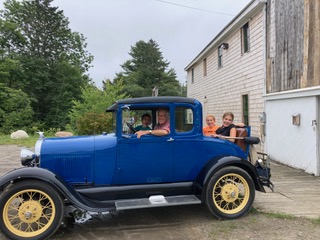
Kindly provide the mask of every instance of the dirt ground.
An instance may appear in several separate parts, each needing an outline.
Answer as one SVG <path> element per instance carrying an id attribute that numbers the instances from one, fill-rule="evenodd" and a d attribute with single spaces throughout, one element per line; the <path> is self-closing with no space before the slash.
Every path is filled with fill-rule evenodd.
<path id="1" fill-rule="evenodd" d="M 253 209 L 248 215 L 240 219 L 229 221 L 220 221 L 211 216 L 205 206 L 199 205 L 190 205 L 188 206 L 183 206 L 159 208 L 134 210 L 123 211 L 114 213 L 89 216 L 87 222 L 77 223 L 70 223 L 66 222 L 51 239 L 57 240 L 80 239 L 103 240 L 101 239 L 114 240 L 138 240 L 151 239 L 155 240 L 159 239 L 188 240 L 233 240 L 252 239 L 257 240 L 262 239 L 279 240 L 312 240 L 319 239 L 320 233 L 320 219 L 314 220 L 303 218 L 292 217 L 281 214 L 276 214 L 260 213 Z M 12 169 L 19 166 L 19 157 L 20 147 L 13 145 L 0 145 L 0 176 Z M 0 232 L 0 240 L 6 239 Z"/>

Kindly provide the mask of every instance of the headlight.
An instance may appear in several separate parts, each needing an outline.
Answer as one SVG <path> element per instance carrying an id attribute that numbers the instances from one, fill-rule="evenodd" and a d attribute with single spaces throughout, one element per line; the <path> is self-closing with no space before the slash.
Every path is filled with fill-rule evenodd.
<path id="1" fill-rule="evenodd" d="M 31 151 L 27 149 L 21 149 L 20 156 L 21 161 L 22 165 L 24 165 L 25 166 L 30 164 L 30 162 L 36 158 L 36 154 Z"/>

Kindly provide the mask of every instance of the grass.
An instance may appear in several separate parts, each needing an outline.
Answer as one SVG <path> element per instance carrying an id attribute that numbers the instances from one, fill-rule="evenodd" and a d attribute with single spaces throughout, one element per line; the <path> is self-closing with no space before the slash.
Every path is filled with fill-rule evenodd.
<path id="1" fill-rule="evenodd" d="M 30 135 L 29 138 L 23 139 L 11 139 L 9 135 L 0 135 L 0 145 L 16 145 L 28 147 L 34 147 L 35 144 L 38 138 L 38 135 Z"/>
<path id="2" fill-rule="evenodd" d="M 266 236 L 261 238 L 261 239 L 265 238 L 268 239 L 266 235 L 273 234 L 273 239 L 283 239 L 283 231 L 287 228 L 292 229 L 289 231 L 295 231 L 297 236 L 308 236 L 309 231 L 317 228 L 320 224 L 320 217 L 316 219 L 310 219 L 302 217 L 295 216 L 290 214 L 278 213 L 272 213 L 262 212 L 255 208 L 251 208 L 250 212 L 245 216 L 241 218 L 237 219 L 222 221 L 214 221 L 208 228 L 211 230 L 207 233 L 211 240 L 230 239 L 260 239 L 261 235 Z M 304 226 L 300 228 L 302 229 L 295 230 L 297 225 Z M 277 232 L 278 235 L 274 235 L 275 231 L 280 231 L 280 233 Z M 304 232 L 303 229 L 309 229 Z M 316 237 L 311 239 L 317 239 Z M 280 226 L 274 225 L 276 224 Z"/>
<path id="3" fill-rule="evenodd" d="M 279 213 L 265 213 L 266 216 L 270 218 L 286 219 L 294 219 L 298 217 L 289 214 Z"/>
<path id="4" fill-rule="evenodd" d="M 23 139 L 11 139 L 10 135 L 0 135 L 0 145 L 15 145 L 27 147 L 29 148 L 34 147 L 37 140 L 39 136 L 40 135 L 36 134 L 34 135 L 29 135 L 29 138 Z M 45 136 L 48 137 L 53 137 L 51 136 Z"/>
<path id="5" fill-rule="evenodd" d="M 312 219 L 311 221 L 315 224 L 320 225 L 320 217 L 316 219 Z"/>

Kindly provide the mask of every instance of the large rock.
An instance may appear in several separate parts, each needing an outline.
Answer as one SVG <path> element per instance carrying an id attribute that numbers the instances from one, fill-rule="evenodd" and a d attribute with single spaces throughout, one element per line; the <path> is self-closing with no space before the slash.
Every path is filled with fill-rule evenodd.
<path id="1" fill-rule="evenodd" d="M 55 135 L 57 137 L 67 137 L 72 136 L 74 135 L 70 132 L 62 131 L 58 131 L 60 132 L 56 132 Z"/>
<path id="2" fill-rule="evenodd" d="M 10 135 L 11 139 L 22 139 L 29 138 L 28 134 L 23 130 L 19 130 L 15 132 L 14 132 Z"/>

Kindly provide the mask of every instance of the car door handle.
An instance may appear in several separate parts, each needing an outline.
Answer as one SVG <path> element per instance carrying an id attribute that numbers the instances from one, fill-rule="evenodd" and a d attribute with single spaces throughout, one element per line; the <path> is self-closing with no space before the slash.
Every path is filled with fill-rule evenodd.
<path id="1" fill-rule="evenodd" d="M 171 142 L 175 140 L 171 137 L 166 141 Z"/>

